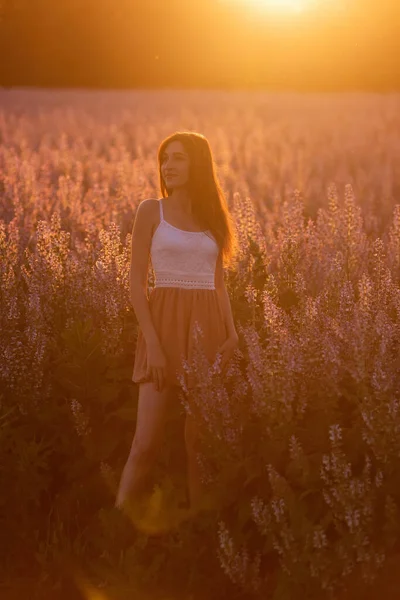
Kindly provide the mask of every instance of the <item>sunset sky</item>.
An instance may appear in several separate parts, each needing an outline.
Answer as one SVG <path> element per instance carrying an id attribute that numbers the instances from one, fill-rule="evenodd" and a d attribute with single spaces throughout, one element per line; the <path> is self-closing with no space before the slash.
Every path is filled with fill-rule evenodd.
<path id="1" fill-rule="evenodd" d="M 105 87 L 245 87 L 309 89 L 328 89 L 358 88 L 395 89 L 400 87 L 399 44 L 400 2 L 391 0 L 190 0 L 60 0 L 56 3 L 50 0 L 21 0 L 17 3 L 3 4 L 0 25 L 0 53 L 9 59 L 0 63 L 0 84 L 67 85 Z"/>
<path id="2" fill-rule="evenodd" d="M 245 12 L 256 12 L 258 17 L 265 15 L 267 12 L 269 17 L 280 14 L 288 16 L 292 13 L 299 14 L 319 8 L 340 9 L 338 10 L 346 9 L 346 2 L 343 0 L 218 0 L 231 5 L 235 5 L 235 8 L 239 8 Z"/>

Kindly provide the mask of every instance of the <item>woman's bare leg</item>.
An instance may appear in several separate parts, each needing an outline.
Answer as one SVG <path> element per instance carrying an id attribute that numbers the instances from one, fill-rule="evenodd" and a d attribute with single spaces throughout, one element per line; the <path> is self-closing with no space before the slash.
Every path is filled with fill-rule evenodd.
<path id="1" fill-rule="evenodd" d="M 115 504 L 116 507 L 121 507 L 127 499 L 137 497 L 143 490 L 148 481 L 153 466 L 157 458 L 163 440 L 171 393 L 167 385 L 160 393 L 156 390 L 153 382 L 139 383 L 139 391 L 137 417 L 136 429 L 129 456 L 125 465 L 122 475 Z"/>

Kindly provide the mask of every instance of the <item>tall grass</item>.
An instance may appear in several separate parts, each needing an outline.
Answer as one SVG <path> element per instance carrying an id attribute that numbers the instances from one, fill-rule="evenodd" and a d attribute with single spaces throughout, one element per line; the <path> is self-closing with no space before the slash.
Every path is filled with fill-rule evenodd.
<path id="1" fill-rule="evenodd" d="M 198 592 L 209 597 L 317 598 L 336 597 L 349 585 L 369 585 L 399 549 L 400 457 L 400 230 L 399 95 L 308 96 L 209 92 L 111 93 L 10 90 L 0 92 L 0 467 L 0 505 L 4 575 L 20 565 L 33 575 L 40 571 L 44 580 L 72 556 L 108 584 L 154 581 L 176 594 Z M 158 541 L 156 560 L 146 544 L 152 544 L 149 530 L 130 536 L 112 507 L 115 482 L 128 450 L 134 428 L 137 391 L 131 380 L 138 324 L 129 301 L 130 232 L 136 207 L 143 198 L 159 197 L 156 158 L 158 141 L 175 129 L 198 130 L 209 138 L 239 234 L 240 248 L 236 263 L 225 274 L 241 344 L 225 376 L 203 361 L 200 330 L 197 357 L 185 367 L 198 375 L 199 391 L 189 396 L 183 388 L 179 403 L 183 410 L 195 411 L 202 429 L 203 453 L 199 456 L 204 482 L 215 502 L 205 517 L 177 523 L 165 547 Z M 183 450 L 174 437 L 168 446 L 169 468 L 176 475 Z M 168 476 L 164 481 L 166 502 L 176 492 Z"/>

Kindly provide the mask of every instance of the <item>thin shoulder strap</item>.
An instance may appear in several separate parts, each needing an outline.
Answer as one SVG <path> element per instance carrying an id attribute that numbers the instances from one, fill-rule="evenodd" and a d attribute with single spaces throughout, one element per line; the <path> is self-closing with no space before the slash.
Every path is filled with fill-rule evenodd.
<path id="1" fill-rule="evenodd" d="M 160 204 L 160 220 L 163 221 L 163 211 L 162 200 L 161 198 L 159 202 Z"/>

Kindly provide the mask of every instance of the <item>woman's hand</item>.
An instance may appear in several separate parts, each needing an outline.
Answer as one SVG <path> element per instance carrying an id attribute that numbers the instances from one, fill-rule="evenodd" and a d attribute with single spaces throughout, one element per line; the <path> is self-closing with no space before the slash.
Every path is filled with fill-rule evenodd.
<path id="1" fill-rule="evenodd" d="M 167 359 L 160 342 L 153 342 L 147 345 L 147 368 L 146 377 L 151 374 L 151 376 L 157 391 L 162 391 L 166 382 Z"/>
<path id="2" fill-rule="evenodd" d="M 237 334 L 231 334 L 225 341 L 218 349 L 217 352 L 222 354 L 221 365 L 221 369 L 222 373 L 225 373 L 226 368 L 229 361 L 232 357 L 239 344 L 239 339 Z"/>

